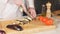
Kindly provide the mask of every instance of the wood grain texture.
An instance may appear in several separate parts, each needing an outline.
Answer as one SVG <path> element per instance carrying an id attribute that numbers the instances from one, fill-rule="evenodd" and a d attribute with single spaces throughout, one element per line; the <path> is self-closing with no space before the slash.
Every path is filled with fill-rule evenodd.
<path id="1" fill-rule="evenodd" d="M 6 21 L 0 21 L 2 26 L 3 30 L 6 31 L 7 34 L 32 34 L 38 32 L 46 31 L 51 30 L 56 28 L 56 25 L 53 24 L 53 25 L 48 26 L 44 24 L 38 20 L 34 20 L 29 23 L 30 24 L 20 25 L 22 26 L 24 30 L 22 31 L 20 31 L 12 30 L 5 27 L 9 24 L 12 24 L 16 21 L 14 20 L 8 20 Z"/>

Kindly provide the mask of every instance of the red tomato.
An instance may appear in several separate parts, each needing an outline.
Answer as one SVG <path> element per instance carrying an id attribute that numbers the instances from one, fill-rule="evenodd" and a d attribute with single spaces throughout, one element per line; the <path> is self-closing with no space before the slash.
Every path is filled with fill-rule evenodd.
<path id="1" fill-rule="evenodd" d="M 51 18 L 48 19 L 53 21 L 53 19 Z"/>
<path id="2" fill-rule="evenodd" d="M 42 17 L 44 16 L 39 16 L 39 20 L 43 22 L 41 23 L 45 23 L 47 25 L 52 25 L 53 23 L 53 19 L 52 18 Z"/>
<path id="3" fill-rule="evenodd" d="M 54 21 L 53 20 L 53 19 L 51 19 L 49 20 L 52 25 Z"/>
<path id="4" fill-rule="evenodd" d="M 45 17 L 42 22 L 46 24 L 47 24 L 48 18 Z"/>
<path id="5" fill-rule="evenodd" d="M 42 21 L 42 22 L 46 22 L 48 19 L 47 18 L 43 18 Z"/>
<path id="6" fill-rule="evenodd" d="M 51 20 L 49 20 L 44 23 L 47 25 L 52 25 L 53 23 L 53 21 Z"/>
<path id="7" fill-rule="evenodd" d="M 39 20 L 42 21 L 44 17 L 43 16 L 39 16 Z"/>

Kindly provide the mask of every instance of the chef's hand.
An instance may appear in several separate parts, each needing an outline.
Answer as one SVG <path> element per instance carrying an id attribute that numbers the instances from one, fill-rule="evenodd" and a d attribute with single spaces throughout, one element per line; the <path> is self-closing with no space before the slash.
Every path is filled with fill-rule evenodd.
<path id="1" fill-rule="evenodd" d="M 35 9 L 31 7 L 32 8 L 28 8 L 28 12 L 29 12 L 32 18 L 36 18 L 36 14 Z"/>
<path id="2" fill-rule="evenodd" d="M 26 8 L 22 0 L 14 0 L 14 3 L 18 6 L 22 5 L 20 6 L 22 6 L 25 13 L 29 15 L 28 16 L 32 17 L 30 18 L 35 18 L 36 16 L 36 14 L 35 9 L 31 8 L 30 8 L 27 10 L 31 13 L 30 14 L 28 13 Z"/>

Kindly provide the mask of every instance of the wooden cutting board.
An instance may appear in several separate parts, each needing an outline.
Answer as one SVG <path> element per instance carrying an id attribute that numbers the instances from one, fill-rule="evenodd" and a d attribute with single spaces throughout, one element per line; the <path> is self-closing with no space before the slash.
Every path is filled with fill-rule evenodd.
<path id="1" fill-rule="evenodd" d="M 56 28 L 56 25 L 55 24 L 48 26 L 44 24 L 38 20 L 34 20 L 27 24 L 23 25 L 20 25 L 23 27 L 23 31 L 20 31 L 12 30 L 5 27 L 9 24 L 14 24 L 12 23 L 16 21 L 14 20 L 8 20 L 6 21 L 0 21 L 2 26 L 2 28 L 6 33 L 7 34 L 32 34 L 38 32 L 46 31 L 51 30 Z"/>

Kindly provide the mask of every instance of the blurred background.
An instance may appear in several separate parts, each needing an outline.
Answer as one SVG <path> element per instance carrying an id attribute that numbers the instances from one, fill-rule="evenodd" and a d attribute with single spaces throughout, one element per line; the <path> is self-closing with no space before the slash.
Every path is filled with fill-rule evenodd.
<path id="1" fill-rule="evenodd" d="M 42 9 L 42 6 L 43 4 L 46 5 L 47 2 L 51 2 L 52 5 L 51 8 L 52 13 L 54 11 L 60 10 L 60 0 L 34 0 L 35 8 L 37 12 L 37 14 L 41 13 Z M 45 10 L 46 10 L 46 6 L 45 5 Z"/>

